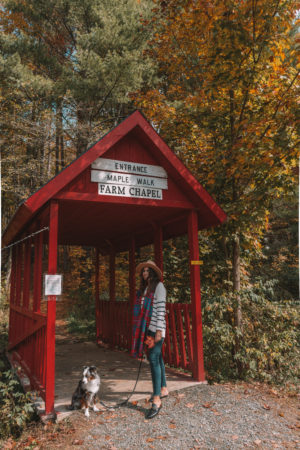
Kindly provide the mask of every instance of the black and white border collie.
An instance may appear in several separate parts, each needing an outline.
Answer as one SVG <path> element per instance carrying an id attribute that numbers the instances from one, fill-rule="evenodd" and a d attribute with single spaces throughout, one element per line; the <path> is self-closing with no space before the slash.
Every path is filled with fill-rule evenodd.
<path id="1" fill-rule="evenodd" d="M 89 417 L 89 408 L 92 407 L 94 411 L 99 411 L 95 404 L 95 399 L 100 387 L 100 378 L 97 372 L 97 368 L 94 366 L 85 366 L 83 369 L 82 377 L 78 384 L 77 388 L 73 394 L 70 408 L 71 410 L 78 409 L 84 409 L 84 413 L 86 417 Z"/>

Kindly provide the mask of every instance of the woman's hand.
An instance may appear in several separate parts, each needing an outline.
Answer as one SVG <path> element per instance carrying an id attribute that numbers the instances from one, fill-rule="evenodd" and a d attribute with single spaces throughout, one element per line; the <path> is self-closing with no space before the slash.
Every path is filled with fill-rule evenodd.
<path id="1" fill-rule="evenodd" d="M 155 343 L 159 342 L 162 338 L 162 332 L 161 330 L 157 330 L 155 334 Z"/>

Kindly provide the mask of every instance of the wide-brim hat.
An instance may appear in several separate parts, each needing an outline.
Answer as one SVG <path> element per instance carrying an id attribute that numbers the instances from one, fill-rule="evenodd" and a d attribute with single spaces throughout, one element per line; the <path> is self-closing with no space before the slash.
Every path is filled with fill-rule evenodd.
<path id="1" fill-rule="evenodd" d="M 150 260 L 147 261 L 143 262 L 138 265 L 136 269 L 136 272 L 140 274 L 142 270 L 142 269 L 146 267 L 151 268 L 155 271 L 161 281 L 162 277 L 162 272 L 158 266 L 156 265 L 154 261 Z"/>

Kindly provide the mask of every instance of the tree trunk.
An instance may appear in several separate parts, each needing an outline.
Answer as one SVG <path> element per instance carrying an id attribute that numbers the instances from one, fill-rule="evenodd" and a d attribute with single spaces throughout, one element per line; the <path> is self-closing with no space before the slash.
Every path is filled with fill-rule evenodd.
<path id="1" fill-rule="evenodd" d="M 235 355 L 239 353 L 241 347 L 242 333 L 242 309 L 240 293 L 240 239 L 238 234 L 234 239 L 233 244 L 233 289 L 235 297 L 236 303 L 237 301 L 235 312 L 235 325 L 236 329 L 235 342 L 235 350 L 234 348 Z M 241 362 L 237 360 L 237 366 L 239 377 L 242 374 L 243 366 Z"/>
<path id="2" fill-rule="evenodd" d="M 62 102 L 60 98 L 57 102 L 56 113 L 56 131 L 55 152 L 55 174 L 58 174 L 59 172 L 63 167 L 64 152 L 63 143 L 63 135 L 62 128 L 63 130 L 62 115 Z"/>
<path id="3" fill-rule="evenodd" d="M 85 113 L 85 108 L 79 105 L 77 111 L 77 140 L 76 149 L 77 157 L 87 149 L 88 141 L 88 119 L 86 111 Z"/>

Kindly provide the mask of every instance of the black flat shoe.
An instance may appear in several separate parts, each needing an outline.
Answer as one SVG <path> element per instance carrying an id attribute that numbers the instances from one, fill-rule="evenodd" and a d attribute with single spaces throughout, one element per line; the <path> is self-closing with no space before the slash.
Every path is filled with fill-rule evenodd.
<path id="1" fill-rule="evenodd" d="M 153 403 L 151 409 L 149 409 L 146 415 L 146 419 L 151 419 L 155 417 L 159 412 L 160 411 L 162 406 L 157 406 L 157 405 Z"/>
<path id="2" fill-rule="evenodd" d="M 154 398 L 153 397 L 152 395 L 148 401 L 149 403 L 153 403 Z M 168 397 L 168 393 L 167 395 L 160 396 L 160 399 L 167 398 Z"/>

